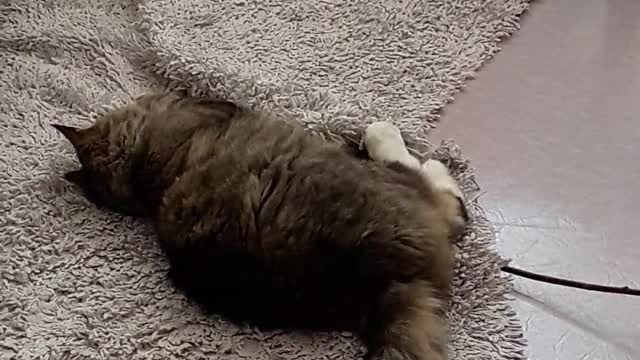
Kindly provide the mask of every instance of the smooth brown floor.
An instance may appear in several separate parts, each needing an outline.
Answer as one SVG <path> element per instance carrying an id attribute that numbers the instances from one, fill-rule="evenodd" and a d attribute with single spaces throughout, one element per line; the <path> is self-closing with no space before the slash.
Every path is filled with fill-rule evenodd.
<path id="1" fill-rule="evenodd" d="M 523 29 L 503 45 L 503 50 L 479 74 L 446 110 L 432 140 L 454 138 L 477 170 L 478 181 L 486 193 L 479 199 L 497 228 L 500 251 L 517 265 L 535 271 L 587 281 L 640 287 L 640 53 L 640 0 L 536 0 L 521 23 Z M 640 359 L 640 298 L 585 292 L 517 279 L 514 305 L 523 322 L 529 343 L 529 358 L 538 360 Z"/>

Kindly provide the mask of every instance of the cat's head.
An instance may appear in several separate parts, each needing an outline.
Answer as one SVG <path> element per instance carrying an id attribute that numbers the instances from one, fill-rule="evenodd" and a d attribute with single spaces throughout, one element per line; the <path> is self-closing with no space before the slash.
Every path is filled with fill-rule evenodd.
<path id="1" fill-rule="evenodd" d="M 53 125 L 73 146 L 81 165 L 81 169 L 70 171 L 64 175 L 67 180 L 79 186 L 90 201 L 99 206 L 103 206 L 115 211 L 129 215 L 143 215 L 145 206 L 136 198 L 131 181 L 131 162 L 137 139 L 136 129 L 140 122 L 139 116 L 133 108 L 125 108 L 113 112 L 101 117 L 90 127 L 84 129 L 61 125 Z"/>

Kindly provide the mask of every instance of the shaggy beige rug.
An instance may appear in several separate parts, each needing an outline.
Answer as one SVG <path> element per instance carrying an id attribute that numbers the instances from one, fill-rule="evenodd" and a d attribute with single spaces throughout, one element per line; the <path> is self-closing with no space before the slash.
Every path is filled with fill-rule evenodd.
<path id="1" fill-rule="evenodd" d="M 437 112 L 496 50 L 498 41 L 517 29 L 517 17 L 527 8 L 527 0 L 311 0 L 307 1 L 277 0 L 149 0 L 134 4 L 125 0 L 0 0 L 0 359 L 218 359 L 245 358 L 277 359 L 354 358 L 363 355 L 362 345 L 349 333 L 262 332 L 248 325 L 233 324 L 217 317 L 207 316 L 170 286 L 166 278 L 166 263 L 145 224 L 97 210 L 60 176 L 76 161 L 70 147 L 48 124 L 55 122 L 85 126 L 103 110 L 122 103 L 150 87 L 166 86 L 187 89 L 196 94 L 222 95 L 251 106 L 287 115 L 329 139 L 357 144 L 363 128 L 372 121 L 390 120 L 402 127 L 417 154 L 445 158 L 467 191 L 476 190 L 472 171 L 452 142 L 433 149 L 424 137 L 437 118 Z M 502 261 L 491 248 L 495 235 L 476 203 L 469 205 L 474 224 L 461 242 L 451 312 L 451 359 L 523 359 L 523 333 L 507 300 L 510 281 L 498 272 Z"/>

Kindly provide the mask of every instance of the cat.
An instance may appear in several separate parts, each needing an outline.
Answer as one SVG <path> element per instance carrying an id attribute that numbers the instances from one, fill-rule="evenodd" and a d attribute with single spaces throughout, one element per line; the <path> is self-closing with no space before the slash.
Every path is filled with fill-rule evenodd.
<path id="1" fill-rule="evenodd" d="M 367 356 L 389 360 L 447 360 L 447 324 L 445 316 L 453 264 L 453 241 L 460 236 L 468 220 L 461 191 L 443 163 L 431 159 L 422 164 L 408 153 L 400 131 L 389 123 L 375 122 L 365 130 L 364 143 L 370 159 L 359 159 L 339 145 L 324 141 L 294 124 L 220 100 L 199 99 L 173 93 L 142 94 L 131 103 L 98 118 L 92 126 L 85 129 L 54 125 L 73 145 L 82 168 L 65 174 L 65 178 L 80 187 L 87 198 L 98 206 L 128 215 L 153 219 L 160 245 L 170 261 L 170 275 L 176 285 L 202 304 L 229 317 L 274 326 L 312 327 L 353 330 L 360 334 L 368 347 Z"/>

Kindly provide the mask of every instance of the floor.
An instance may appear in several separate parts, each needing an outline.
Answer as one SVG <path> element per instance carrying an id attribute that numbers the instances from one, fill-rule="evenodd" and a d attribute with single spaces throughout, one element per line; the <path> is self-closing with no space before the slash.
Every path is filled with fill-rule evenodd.
<path id="1" fill-rule="evenodd" d="M 521 23 L 522 30 L 504 44 L 503 49 L 479 74 L 446 110 L 432 140 L 455 138 L 477 169 L 478 181 L 486 193 L 479 198 L 498 230 L 499 250 L 518 266 L 533 271 L 590 282 L 640 287 L 640 238 L 638 230 L 640 210 L 640 193 L 633 185 L 640 185 L 640 13 L 640 0 L 536 0 Z M 529 358 L 535 360 L 640 359 L 640 298 L 588 292 L 517 279 L 514 305 L 522 320 L 529 343 Z"/>

